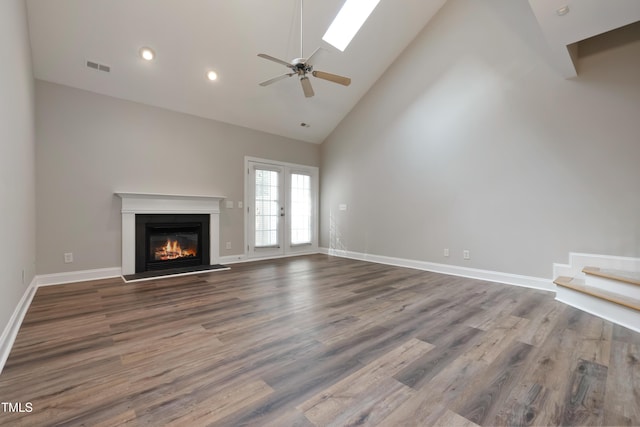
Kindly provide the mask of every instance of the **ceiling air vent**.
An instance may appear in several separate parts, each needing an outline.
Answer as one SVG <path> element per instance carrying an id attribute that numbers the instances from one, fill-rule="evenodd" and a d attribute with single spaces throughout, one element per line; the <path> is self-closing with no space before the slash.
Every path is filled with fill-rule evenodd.
<path id="1" fill-rule="evenodd" d="M 110 71 L 110 66 L 87 60 L 85 65 L 89 68 L 96 70 L 105 72 L 109 73 Z"/>

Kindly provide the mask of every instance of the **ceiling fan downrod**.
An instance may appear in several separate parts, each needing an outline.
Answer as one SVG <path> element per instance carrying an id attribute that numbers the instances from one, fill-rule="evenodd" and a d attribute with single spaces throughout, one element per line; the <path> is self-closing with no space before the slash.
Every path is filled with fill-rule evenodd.
<path id="1" fill-rule="evenodd" d="M 303 5 L 303 0 L 300 0 L 300 50 L 300 58 L 304 58 L 303 49 L 303 35 L 304 33 L 303 28 L 304 24 Z"/>

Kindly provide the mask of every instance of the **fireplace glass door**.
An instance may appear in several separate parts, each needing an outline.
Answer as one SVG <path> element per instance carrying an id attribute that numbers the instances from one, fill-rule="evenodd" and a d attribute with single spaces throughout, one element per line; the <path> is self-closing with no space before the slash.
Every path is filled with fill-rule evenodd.
<path id="1" fill-rule="evenodd" d="M 199 256 L 198 251 L 199 241 L 197 232 L 183 231 L 185 232 L 154 232 L 150 233 L 149 250 L 149 261 L 162 261 L 195 258 Z"/>
<path id="2" fill-rule="evenodd" d="M 209 215 L 203 214 L 136 214 L 136 273 L 190 267 L 210 264 L 210 244 Z"/>
<path id="3" fill-rule="evenodd" d="M 147 224 L 147 239 L 148 237 L 146 262 L 147 270 L 152 270 L 172 268 L 176 268 L 200 264 L 202 243 L 200 239 L 201 233 L 200 224 L 183 224 L 178 226 L 170 224 Z"/>

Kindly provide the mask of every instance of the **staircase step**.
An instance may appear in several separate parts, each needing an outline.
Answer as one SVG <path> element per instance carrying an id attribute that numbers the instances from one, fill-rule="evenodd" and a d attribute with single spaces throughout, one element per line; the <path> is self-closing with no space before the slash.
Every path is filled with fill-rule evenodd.
<path id="1" fill-rule="evenodd" d="M 580 287 L 585 286 L 585 281 L 581 279 L 577 278 L 570 277 L 564 276 L 559 276 L 561 277 L 557 277 L 554 281 L 554 284 L 561 286 L 568 287 L 574 287 L 572 286 Z"/>
<path id="2" fill-rule="evenodd" d="M 640 312 L 640 300 L 623 295 L 598 288 L 586 285 L 584 280 L 562 276 L 553 281 L 554 283 L 559 286 L 566 288 L 600 299 L 614 303 Z"/>
<path id="3" fill-rule="evenodd" d="M 627 298 L 640 299 L 640 276 L 636 277 L 637 273 L 632 271 L 628 271 L 590 267 L 584 267 L 583 272 L 586 286 L 604 290 L 616 294 L 625 296 Z"/>
<path id="4" fill-rule="evenodd" d="M 603 269 L 596 267 L 586 267 L 582 270 L 585 274 L 599 277 L 618 281 L 623 282 L 628 284 L 640 286 L 640 272 L 627 271 L 610 269 Z"/>

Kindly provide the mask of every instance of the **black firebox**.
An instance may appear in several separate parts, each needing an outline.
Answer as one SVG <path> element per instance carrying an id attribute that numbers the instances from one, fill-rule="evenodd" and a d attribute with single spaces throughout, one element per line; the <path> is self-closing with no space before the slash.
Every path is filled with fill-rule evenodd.
<path id="1" fill-rule="evenodd" d="M 210 264 L 210 230 L 209 224 L 210 218 L 208 214 L 136 214 L 136 252 L 135 263 L 136 273 L 190 267 Z"/>

